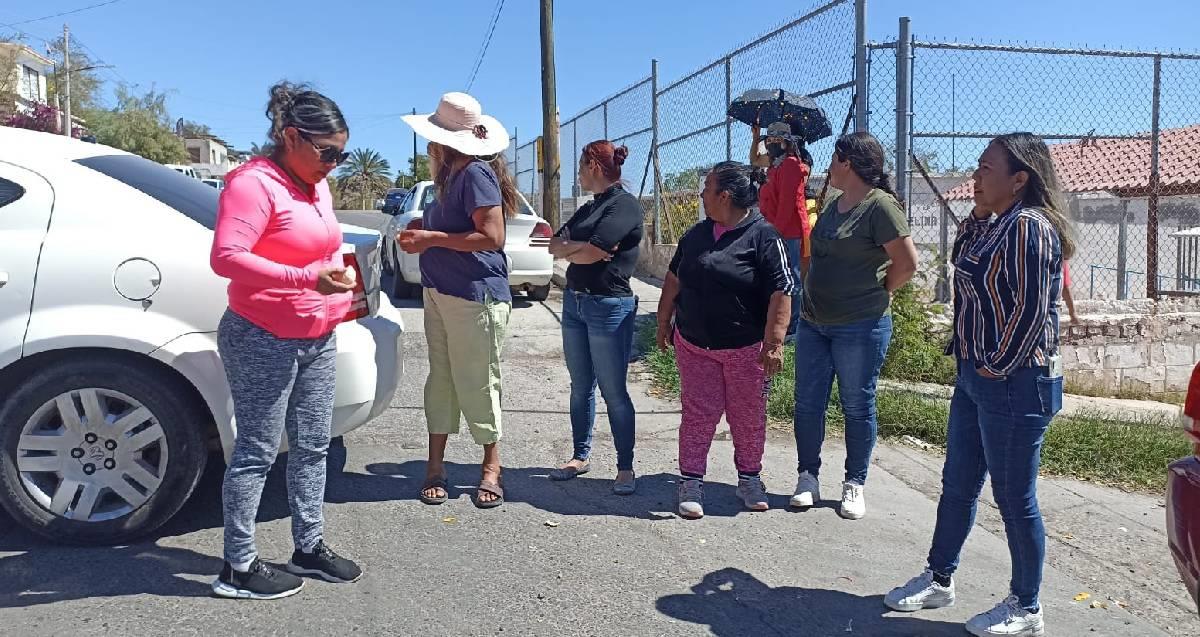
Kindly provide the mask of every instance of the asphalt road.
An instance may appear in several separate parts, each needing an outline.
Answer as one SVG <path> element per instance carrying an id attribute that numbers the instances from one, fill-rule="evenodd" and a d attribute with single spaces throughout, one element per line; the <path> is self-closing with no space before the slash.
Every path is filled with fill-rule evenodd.
<path id="1" fill-rule="evenodd" d="M 705 520 L 685 521 L 674 516 L 677 404 L 651 397 L 640 378 L 632 388 L 638 412 L 639 494 L 624 498 L 610 495 L 615 457 L 603 415 L 599 417 L 593 472 L 568 483 L 549 482 L 547 470 L 570 455 L 567 384 L 557 326 L 562 302 L 555 296 L 546 304 L 517 303 L 505 357 L 504 481 L 509 502 L 499 510 L 477 511 L 468 499 L 478 476 L 478 450 L 465 435 L 451 441 L 451 502 L 434 508 L 417 501 L 426 451 L 420 389 L 427 371 L 420 328 L 420 306 L 399 302 L 408 327 L 407 378 L 386 415 L 347 436 L 331 453 L 326 536 L 332 547 L 362 563 L 368 574 L 354 586 L 310 582 L 300 595 L 276 602 L 240 602 L 211 598 L 209 584 L 221 565 L 220 463 L 215 461 L 185 511 L 153 537 L 133 545 L 107 548 L 64 548 L 33 538 L 0 516 L 0 635 L 251 635 L 290 634 L 437 635 L 922 635 L 963 635 L 963 621 L 998 602 L 1007 592 L 1008 556 L 994 509 L 985 503 L 963 557 L 957 606 L 912 616 L 886 611 L 880 595 L 921 570 L 935 512 L 938 459 L 909 449 L 881 446 L 866 493 L 869 515 L 857 523 L 840 519 L 829 502 L 801 514 L 783 509 L 794 480 L 794 447 L 789 433 L 772 433 L 765 457 L 765 479 L 773 494 L 770 512 L 747 513 L 735 502 L 731 443 L 723 430 L 712 448 Z M 1051 636 L 1196 634 L 1200 624 L 1184 612 L 1185 599 L 1176 580 L 1163 581 L 1169 560 L 1153 532 L 1162 520 L 1155 498 L 1128 496 L 1068 481 L 1043 484 L 1049 532 L 1060 537 L 1068 524 L 1080 546 L 1053 541 L 1043 596 Z M 267 560 L 286 561 L 291 549 L 282 465 L 268 482 L 258 529 L 260 551 Z M 838 440 L 829 442 L 825 497 L 837 497 L 834 479 L 845 453 Z M 1072 598 L 1085 590 L 1102 602 L 1110 594 L 1130 602 L 1130 607 L 1093 608 Z"/>

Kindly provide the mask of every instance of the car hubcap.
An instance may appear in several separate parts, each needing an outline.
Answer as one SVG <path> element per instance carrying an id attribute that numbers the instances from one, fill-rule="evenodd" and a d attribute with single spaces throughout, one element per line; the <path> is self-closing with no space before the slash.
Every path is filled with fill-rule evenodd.
<path id="1" fill-rule="evenodd" d="M 98 388 L 87 388 L 63 393 L 38 408 L 22 428 L 17 448 L 17 466 L 23 486 L 32 499 L 55 515 L 78 521 L 96 522 L 124 517 L 145 503 L 160 487 L 168 462 L 168 449 L 165 434 L 156 417 L 138 401 L 120 392 Z"/>

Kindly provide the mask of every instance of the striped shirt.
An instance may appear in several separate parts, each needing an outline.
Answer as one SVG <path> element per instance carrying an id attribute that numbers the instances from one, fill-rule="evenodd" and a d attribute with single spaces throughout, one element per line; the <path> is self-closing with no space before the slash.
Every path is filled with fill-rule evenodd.
<path id="1" fill-rule="evenodd" d="M 1048 366 L 1050 355 L 1057 351 L 1059 338 L 1057 305 L 1062 283 L 1061 243 L 1057 230 L 1039 209 L 1021 208 L 1018 203 L 994 220 L 978 220 L 972 214 L 961 224 L 953 249 L 955 330 L 947 353 L 969 361 L 995 375 L 1004 376 L 1021 367 Z"/>

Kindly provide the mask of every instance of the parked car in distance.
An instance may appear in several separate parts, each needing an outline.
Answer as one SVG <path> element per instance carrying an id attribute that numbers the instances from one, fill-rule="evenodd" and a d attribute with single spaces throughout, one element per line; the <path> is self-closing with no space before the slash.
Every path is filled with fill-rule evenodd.
<path id="1" fill-rule="evenodd" d="M 222 191 L 225 187 L 225 181 L 221 178 L 210 178 L 208 179 L 202 179 L 201 182 L 220 191 Z"/>
<path id="2" fill-rule="evenodd" d="M 1179 460 L 1169 466 L 1166 511 L 1166 521 L 1169 547 L 1182 579 L 1200 613 L 1200 363 L 1193 370 L 1181 415 L 1181 423 L 1194 443 L 1193 455 Z"/>
<path id="3" fill-rule="evenodd" d="M 58 542 L 118 544 L 156 529 L 183 507 L 200 478 L 211 450 L 231 453 L 236 433 L 229 388 L 216 345 L 216 329 L 227 306 L 227 281 L 212 273 L 209 262 L 219 191 L 160 164 L 109 147 L 21 129 L 0 127 L 0 360 L 0 505 L 23 527 Z M 333 436 L 340 436 L 381 414 L 389 405 L 402 374 L 402 319 L 380 290 L 379 233 L 344 225 L 343 262 L 359 272 L 352 311 L 336 329 L 338 349 Z"/>
<path id="4" fill-rule="evenodd" d="M 548 250 L 553 233 L 550 225 L 539 217 L 523 196 L 519 195 L 520 211 L 506 222 L 506 240 L 504 250 L 508 260 L 510 284 L 515 291 L 524 291 L 532 301 L 545 301 L 549 295 L 553 273 L 553 259 Z M 398 298 L 418 297 L 421 292 L 421 278 L 418 255 L 406 254 L 396 244 L 396 236 L 404 229 L 418 229 L 422 226 L 423 211 L 436 201 L 436 193 L 433 181 L 423 181 L 414 186 L 400 205 L 400 209 L 389 222 L 384 232 L 384 269 L 393 273 L 393 294 Z"/>
<path id="5" fill-rule="evenodd" d="M 384 204 L 381 210 L 384 214 L 393 215 L 399 211 L 402 203 L 410 190 L 403 188 L 394 188 L 388 190 L 385 196 Z"/>
<path id="6" fill-rule="evenodd" d="M 165 164 L 165 166 L 193 179 L 199 180 L 200 178 L 198 174 L 191 166 L 174 164 Z"/>

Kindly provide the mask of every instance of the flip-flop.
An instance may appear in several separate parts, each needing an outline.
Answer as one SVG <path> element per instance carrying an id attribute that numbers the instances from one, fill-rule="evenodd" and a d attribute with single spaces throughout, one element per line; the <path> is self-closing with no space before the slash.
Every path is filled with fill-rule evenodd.
<path id="1" fill-rule="evenodd" d="M 562 467 L 552 470 L 549 474 L 549 478 L 554 481 L 566 481 L 587 473 L 590 471 L 590 464 L 586 463 L 579 467 L 570 466 Z"/>
<path id="2" fill-rule="evenodd" d="M 479 484 L 474 498 L 474 503 L 477 508 L 484 509 L 488 509 L 498 507 L 504 504 L 504 492 L 501 486 L 495 482 L 483 480 Z M 479 498 L 480 493 L 489 493 L 497 497 L 490 501 L 484 501 Z"/>
<path id="3" fill-rule="evenodd" d="M 444 504 L 448 499 L 447 476 L 441 476 L 430 479 L 427 479 L 420 492 L 420 500 L 424 503 L 430 505 L 437 505 Z M 443 495 L 434 497 L 426 495 L 424 491 L 435 488 L 441 489 Z"/>

